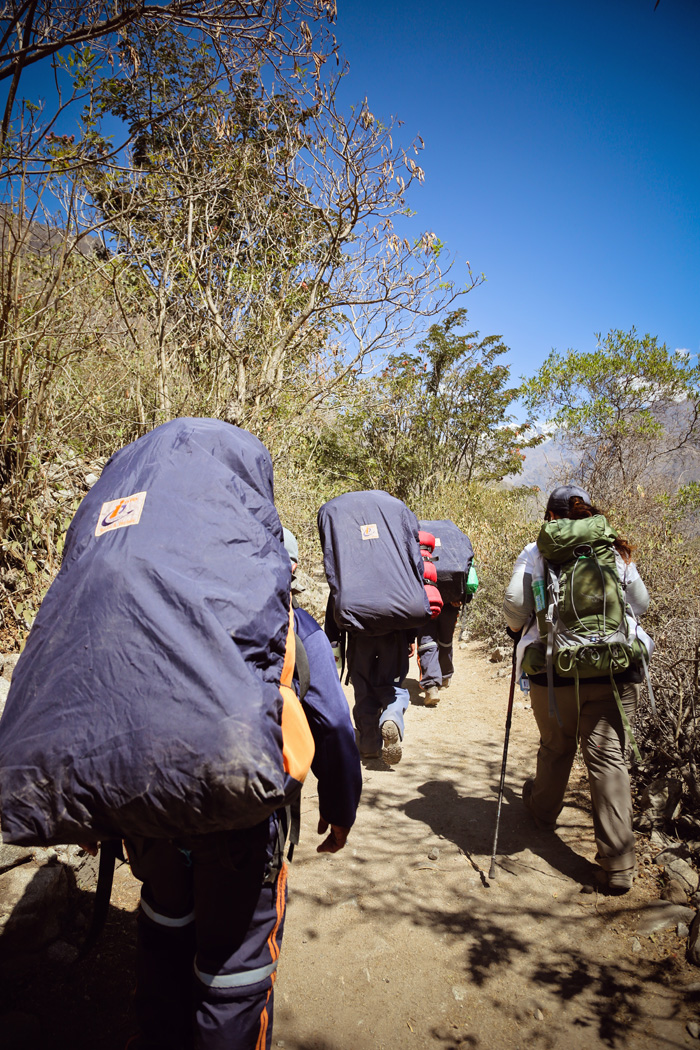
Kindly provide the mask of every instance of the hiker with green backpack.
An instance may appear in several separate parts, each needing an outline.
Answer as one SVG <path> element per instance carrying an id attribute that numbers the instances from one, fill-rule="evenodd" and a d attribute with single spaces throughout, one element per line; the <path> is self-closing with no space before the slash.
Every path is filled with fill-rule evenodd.
<path id="1" fill-rule="evenodd" d="M 626 761 L 627 739 L 636 750 L 631 727 L 653 643 L 637 622 L 648 608 L 649 596 L 631 557 L 632 547 L 615 532 L 584 490 L 572 484 L 555 488 L 547 502 L 545 522 L 535 543 L 528 544 L 518 557 L 503 601 L 507 624 L 517 641 L 515 676 L 529 679 L 532 708 L 540 733 L 536 775 L 523 785 L 523 801 L 540 830 L 553 830 L 561 809 L 576 749 L 579 742 L 589 778 L 598 863 L 606 874 L 609 893 L 625 893 L 631 888 L 636 869 L 630 781 Z"/>

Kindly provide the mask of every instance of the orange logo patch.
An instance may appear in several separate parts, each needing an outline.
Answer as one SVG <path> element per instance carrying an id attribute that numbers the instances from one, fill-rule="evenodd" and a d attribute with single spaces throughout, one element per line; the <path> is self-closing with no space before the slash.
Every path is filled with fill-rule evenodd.
<path id="1" fill-rule="evenodd" d="M 105 502 L 101 507 L 95 532 L 95 537 L 110 531 L 139 523 L 147 492 L 143 491 L 126 497 Z"/>

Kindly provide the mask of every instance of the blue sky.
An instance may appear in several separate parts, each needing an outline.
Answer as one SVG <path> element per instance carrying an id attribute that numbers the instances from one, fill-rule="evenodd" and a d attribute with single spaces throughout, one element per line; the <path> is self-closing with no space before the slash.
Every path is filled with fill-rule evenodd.
<path id="1" fill-rule="evenodd" d="M 434 230 L 456 257 L 455 275 L 464 281 L 466 259 L 489 280 L 465 298 L 471 326 L 483 334 L 501 334 L 509 347 L 513 378 L 536 370 L 551 348 L 592 350 L 596 332 L 617 328 L 650 332 L 671 347 L 700 351 L 700 5 L 694 0 L 650 0 L 451 0 L 433 5 L 411 0 L 389 5 L 378 0 L 338 0 L 337 37 L 351 68 L 344 88 L 355 101 L 367 95 L 371 111 L 384 120 L 393 114 L 404 121 L 404 142 L 420 133 L 427 146 L 420 159 L 427 181 L 410 196 L 418 227 Z"/>

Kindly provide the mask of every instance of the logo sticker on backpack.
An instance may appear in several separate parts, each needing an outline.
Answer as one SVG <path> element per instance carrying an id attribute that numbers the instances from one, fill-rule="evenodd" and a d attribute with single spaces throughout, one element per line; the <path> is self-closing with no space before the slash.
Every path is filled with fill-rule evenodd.
<path id="1" fill-rule="evenodd" d="M 376 524 L 367 524 L 361 526 L 361 535 L 363 540 L 374 539 L 378 539 L 379 537 L 378 529 Z"/>
<path id="2" fill-rule="evenodd" d="M 95 537 L 110 531 L 139 523 L 146 496 L 146 490 L 129 496 L 105 502 L 101 507 L 95 531 Z"/>

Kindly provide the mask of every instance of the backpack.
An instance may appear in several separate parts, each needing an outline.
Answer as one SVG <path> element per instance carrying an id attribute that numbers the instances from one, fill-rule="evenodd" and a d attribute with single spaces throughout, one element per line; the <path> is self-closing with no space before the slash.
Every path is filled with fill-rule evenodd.
<path id="1" fill-rule="evenodd" d="M 0 729 L 0 807 L 4 842 L 22 844 L 87 843 L 134 836 L 169 838 L 254 826 L 297 796 L 313 755 L 313 738 L 292 684 L 295 665 L 295 640 L 290 604 L 291 571 L 273 498 L 271 457 L 251 433 L 214 419 L 178 419 L 162 425 L 116 453 L 80 505 L 68 531 L 61 569 L 43 602 L 14 673 Z"/>
<path id="2" fill-rule="evenodd" d="M 424 575 L 424 564 L 418 540 L 418 522 L 414 514 L 399 500 L 381 490 L 344 493 L 321 506 L 317 518 L 326 575 L 330 589 L 335 623 L 342 631 L 363 631 L 374 636 L 420 626 L 440 611 L 431 611 L 431 596 L 436 601 L 440 597 L 427 592 Z"/>
<path id="3" fill-rule="evenodd" d="M 437 570 L 437 585 L 444 602 L 455 602 L 464 603 L 470 601 L 479 581 L 468 583 L 470 572 L 473 580 L 477 576 L 473 566 L 474 552 L 470 541 L 452 520 L 421 520 L 419 524 L 421 529 L 433 534 L 435 542 L 432 558 Z"/>
<path id="4" fill-rule="evenodd" d="M 550 714 L 557 713 L 553 687 L 553 673 L 574 680 L 578 692 L 578 680 L 609 676 L 627 729 L 631 734 L 613 677 L 642 662 L 646 671 L 647 651 L 634 629 L 634 618 L 627 605 L 617 566 L 614 544 L 617 535 L 602 514 L 583 519 L 557 519 L 543 524 L 537 540 L 537 546 L 544 560 L 545 578 L 533 578 L 532 585 L 540 638 L 524 650 L 522 670 L 529 675 L 547 672 L 550 701 Z"/>

